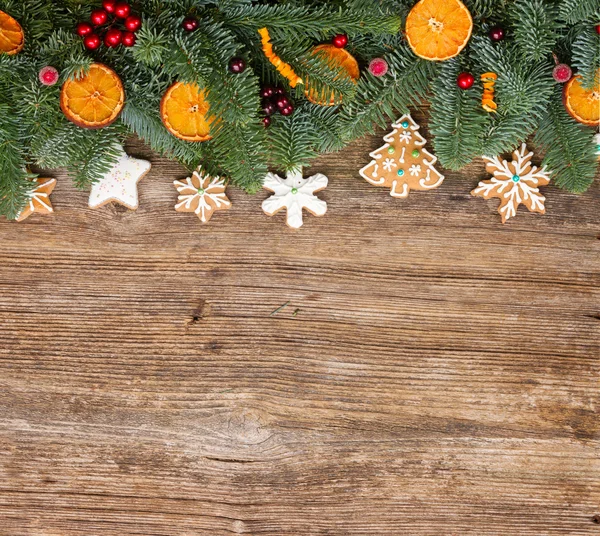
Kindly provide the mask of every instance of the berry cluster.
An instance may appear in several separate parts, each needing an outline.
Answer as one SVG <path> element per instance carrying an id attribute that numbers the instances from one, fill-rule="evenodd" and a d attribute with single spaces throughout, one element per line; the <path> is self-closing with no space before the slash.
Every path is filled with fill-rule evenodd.
<path id="1" fill-rule="evenodd" d="M 265 115 L 263 122 L 266 127 L 271 124 L 271 116 L 278 112 L 285 116 L 289 116 L 293 114 L 294 110 L 293 104 L 283 88 L 277 87 L 266 86 L 261 89 L 262 105 L 262 110 Z"/>
<path id="2" fill-rule="evenodd" d="M 83 38 L 85 48 L 89 50 L 97 50 L 103 42 L 106 47 L 115 48 L 121 44 L 127 47 L 133 47 L 136 41 L 136 33 L 142 26 L 142 20 L 139 15 L 131 13 L 131 7 L 126 1 L 110 0 L 103 0 L 101 8 L 93 10 L 90 17 L 90 22 L 80 22 L 77 26 L 77 34 Z"/>

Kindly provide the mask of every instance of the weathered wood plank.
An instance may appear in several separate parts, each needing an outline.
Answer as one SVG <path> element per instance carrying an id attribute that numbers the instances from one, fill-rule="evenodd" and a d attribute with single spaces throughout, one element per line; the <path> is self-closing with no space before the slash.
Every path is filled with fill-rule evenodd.
<path id="1" fill-rule="evenodd" d="M 251 196 L 232 190 L 233 210 L 215 215 L 209 226 L 172 210 L 176 194 L 171 181 L 184 175 L 176 164 L 155 158 L 137 141 L 129 149 L 154 161 L 153 171 L 140 185 L 140 209 L 135 213 L 115 206 L 93 211 L 61 172 L 53 198 L 56 214 L 17 225 L 0 221 L 0 536 L 301 534 L 454 535 L 592 535 L 600 531 L 593 518 L 600 507 L 599 419 L 600 190 L 597 183 L 584 197 L 546 188 L 548 215 L 523 214 L 502 227 L 493 203 L 469 197 L 468 192 L 485 174 L 481 162 L 448 177 L 441 189 L 396 200 L 360 179 L 357 172 L 381 139 L 373 136 L 313 166 L 330 177 L 331 186 L 320 195 L 330 203 L 325 218 L 308 217 L 303 229 L 291 232 L 281 215 L 268 219 L 259 208 L 267 193 Z"/>

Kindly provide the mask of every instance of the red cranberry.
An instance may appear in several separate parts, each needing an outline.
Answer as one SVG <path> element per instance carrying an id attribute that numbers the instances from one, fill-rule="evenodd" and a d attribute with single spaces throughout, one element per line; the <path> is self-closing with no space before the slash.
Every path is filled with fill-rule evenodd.
<path id="1" fill-rule="evenodd" d="M 185 19 L 184 20 L 182 24 L 183 29 L 187 31 L 188 32 L 192 32 L 198 29 L 199 25 L 199 24 L 198 20 L 194 17 L 189 17 Z"/>
<path id="2" fill-rule="evenodd" d="M 272 118 L 267 116 L 262 119 L 263 124 L 265 128 L 270 126 L 272 121 L 271 119 Z"/>
<path id="3" fill-rule="evenodd" d="M 135 45 L 136 41 L 136 35 L 132 32 L 124 32 L 121 40 L 122 44 L 126 47 L 132 47 Z"/>
<path id="4" fill-rule="evenodd" d="M 461 89 L 465 90 L 471 88 L 474 84 L 475 80 L 473 74 L 466 72 L 462 72 L 457 78 L 457 84 Z"/>
<path id="5" fill-rule="evenodd" d="M 338 34 L 333 38 L 332 42 L 335 47 L 340 48 L 345 48 L 348 43 L 348 39 L 347 35 L 343 34 Z"/>
<path id="6" fill-rule="evenodd" d="M 122 34 L 121 30 L 114 28 L 110 28 L 106 33 L 104 39 L 104 44 L 108 47 L 112 48 L 116 47 L 121 44 L 122 38 Z"/>
<path id="7" fill-rule="evenodd" d="M 273 115 L 277 110 L 277 108 L 275 104 L 271 101 L 267 99 L 263 99 L 262 104 L 262 109 L 264 113 L 268 116 Z"/>
<path id="8" fill-rule="evenodd" d="M 76 30 L 78 35 L 81 37 L 84 37 L 93 33 L 93 29 L 92 25 L 86 22 L 80 22 L 77 26 Z"/>
<path id="9" fill-rule="evenodd" d="M 125 28 L 130 32 L 137 32 L 141 28 L 142 24 L 142 20 L 140 16 L 134 14 L 127 17 L 124 23 Z"/>
<path id="10" fill-rule="evenodd" d="M 114 13 L 117 18 L 126 19 L 130 14 L 131 9 L 129 4 L 128 4 L 124 2 L 117 2 L 114 9 Z"/>
<path id="11" fill-rule="evenodd" d="M 266 86 L 262 88 L 261 92 L 261 96 L 264 98 L 268 98 L 272 97 L 275 93 L 275 91 L 273 87 L 269 86 Z"/>
<path id="12" fill-rule="evenodd" d="M 232 73 L 236 74 L 240 74 L 244 72 L 246 68 L 246 62 L 241 58 L 232 58 L 229 64 L 229 69 Z"/>
<path id="13" fill-rule="evenodd" d="M 282 110 L 287 107 L 291 104 L 289 100 L 286 96 L 282 95 L 276 98 L 275 102 L 276 104 L 279 109 Z"/>
<path id="14" fill-rule="evenodd" d="M 501 27 L 497 26 L 490 29 L 489 34 L 490 39 L 497 42 L 501 41 L 504 39 L 505 35 L 504 29 Z"/>
<path id="15" fill-rule="evenodd" d="M 116 0 L 103 0 L 102 4 L 105 11 L 109 13 L 114 13 L 116 4 Z"/>
<path id="16" fill-rule="evenodd" d="M 291 104 L 280 110 L 280 113 L 284 116 L 288 116 L 292 115 L 294 111 L 294 108 Z"/>
<path id="17" fill-rule="evenodd" d="M 101 44 L 101 40 L 99 36 L 97 34 L 93 33 L 84 37 L 84 45 L 86 49 L 91 50 L 95 50 L 99 48 Z"/>
<path id="18" fill-rule="evenodd" d="M 92 11 L 90 18 L 93 25 L 97 26 L 101 26 L 107 23 L 108 19 L 108 13 L 102 9 L 97 9 Z"/>

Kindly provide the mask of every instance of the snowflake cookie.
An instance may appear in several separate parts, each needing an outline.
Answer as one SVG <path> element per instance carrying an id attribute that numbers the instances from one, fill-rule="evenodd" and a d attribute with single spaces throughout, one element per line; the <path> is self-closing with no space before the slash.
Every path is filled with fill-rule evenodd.
<path id="1" fill-rule="evenodd" d="M 150 162 L 133 158 L 127 155 L 122 147 L 119 146 L 120 155 L 119 159 L 110 171 L 103 176 L 100 180 L 92 185 L 89 200 L 89 206 L 94 209 L 105 205 L 111 202 L 117 202 L 132 210 L 138 209 L 138 193 L 137 186 L 138 182 L 148 174 L 151 168 Z"/>
<path id="2" fill-rule="evenodd" d="M 286 179 L 272 173 L 267 174 L 263 187 L 274 194 L 263 202 L 262 207 L 265 214 L 272 216 L 283 209 L 287 209 L 287 225 L 295 229 L 300 228 L 303 224 L 302 210 L 304 209 L 316 216 L 323 216 L 328 208 L 326 202 L 318 198 L 315 193 L 326 188 L 328 184 L 328 178 L 320 173 L 304 179 L 301 171 L 287 173 Z"/>
<path id="3" fill-rule="evenodd" d="M 202 172 L 201 165 L 192 175 L 183 181 L 174 181 L 174 185 L 179 193 L 178 201 L 174 208 L 178 212 L 194 212 L 203 223 L 208 223 L 215 211 L 225 210 L 231 208 L 231 203 L 225 192 L 226 185 L 224 180 L 219 177 L 212 177 Z"/>
<path id="4" fill-rule="evenodd" d="M 17 222 L 22 222 L 34 213 L 47 214 L 53 213 L 53 208 L 50 199 L 50 195 L 54 189 L 57 183 L 56 179 L 38 178 L 32 182 L 37 185 L 33 191 L 29 195 L 29 199 L 25 207 L 17 214 L 16 219 Z"/>
<path id="5" fill-rule="evenodd" d="M 550 177 L 545 168 L 539 169 L 531 164 L 532 152 L 527 152 L 526 144 L 522 144 L 521 148 L 513 152 L 513 160 L 510 164 L 505 160 L 501 160 L 497 157 L 483 157 L 488 172 L 495 176 L 489 180 L 481 181 L 471 194 L 485 199 L 500 198 L 500 204 L 498 211 L 502 217 L 502 223 L 515 216 L 519 205 L 523 204 L 532 212 L 545 213 L 545 197 L 540 194 L 538 187 L 547 185 L 550 181 Z"/>
<path id="6" fill-rule="evenodd" d="M 369 164 L 360 170 L 361 176 L 371 184 L 377 186 L 390 188 L 390 196 L 395 197 L 407 197 L 411 190 L 427 190 L 437 188 L 445 177 L 434 168 L 437 158 L 423 148 L 426 142 L 419 132 L 419 126 L 410 115 L 406 114 L 393 124 L 394 130 L 384 137 L 385 145 L 370 154 L 373 159 Z"/>

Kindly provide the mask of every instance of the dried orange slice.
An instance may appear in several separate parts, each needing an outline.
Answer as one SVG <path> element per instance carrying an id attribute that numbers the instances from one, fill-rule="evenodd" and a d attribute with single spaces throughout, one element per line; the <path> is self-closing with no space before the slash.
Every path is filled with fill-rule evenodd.
<path id="1" fill-rule="evenodd" d="M 6 13 L 0 10 L 0 53 L 5 53 L 9 55 L 13 55 L 18 53 L 23 49 L 25 38 L 23 30 L 20 24 L 16 20 Z"/>
<path id="2" fill-rule="evenodd" d="M 161 118 L 168 131 L 174 136 L 185 141 L 196 142 L 203 142 L 211 139 L 210 130 L 210 123 L 212 118 L 207 117 L 209 110 L 209 104 L 206 98 L 206 92 L 195 84 L 177 82 L 168 89 L 161 101 Z"/>
<path id="3" fill-rule="evenodd" d="M 60 103 L 62 111 L 69 120 L 82 128 L 95 129 L 105 127 L 113 123 L 122 111 L 125 101 L 125 94 L 122 82 L 117 74 L 110 68 L 102 64 L 92 64 L 88 73 L 80 79 L 71 79 L 66 81 L 61 89 Z"/>
<path id="4" fill-rule="evenodd" d="M 411 10 L 406 21 L 406 36 L 410 46 L 415 54 L 424 59 L 436 61 L 443 61 L 458 55 L 467 44 L 471 36 L 473 26 L 473 22 L 470 12 L 460 0 L 420 0 Z"/>
<path id="5" fill-rule="evenodd" d="M 586 125 L 593 126 L 600 126 L 600 72 L 599 72 L 594 85 L 591 89 L 585 89 L 581 83 L 581 75 L 574 76 L 564 87 L 563 100 L 565 106 L 569 114 L 577 121 Z"/>
<path id="6" fill-rule="evenodd" d="M 322 54 L 334 64 L 346 72 L 349 78 L 356 83 L 360 77 L 360 73 L 359 66 L 356 60 L 349 52 L 342 48 L 338 48 L 330 44 L 324 44 L 314 47 L 312 55 Z M 336 100 L 334 92 L 329 97 L 322 92 L 311 88 L 308 78 L 306 82 L 307 88 L 305 93 L 308 100 L 313 103 L 325 106 L 331 106 L 335 104 Z"/>

